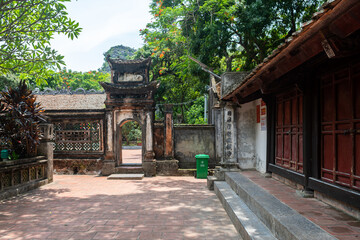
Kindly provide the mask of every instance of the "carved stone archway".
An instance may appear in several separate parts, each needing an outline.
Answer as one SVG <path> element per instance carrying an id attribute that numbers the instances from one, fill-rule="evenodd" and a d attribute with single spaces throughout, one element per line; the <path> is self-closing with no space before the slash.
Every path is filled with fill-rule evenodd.
<path id="1" fill-rule="evenodd" d="M 107 59 L 111 69 L 111 83 L 100 83 L 105 90 L 107 96 L 105 101 L 106 109 L 106 123 L 105 160 L 103 165 L 102 174 L 107 175 L 114 173 L 117 167 L 121 167 L 121 161 L 119 161 L 119 151 L 121 151 L 119 144 L 120 127 L 125 121 L 134 120 L 138 122 L 142 127 L 143 144 L 142 165 L 145 176 L 154 176 L 156 173 L 156 165 L 154 157 L 153 144 L 153 128 L 155 104 L 154 99 L 154 94 L 160 84 L 155 81 L 149 82 L 149 75 L 150 59 L 140 60 L 116 60 L 108 58 Z"/>

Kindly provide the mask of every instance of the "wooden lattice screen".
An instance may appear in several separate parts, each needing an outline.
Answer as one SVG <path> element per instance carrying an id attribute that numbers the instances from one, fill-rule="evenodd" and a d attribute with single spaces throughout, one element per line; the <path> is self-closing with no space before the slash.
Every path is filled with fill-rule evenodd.
<path id="1" fill-rule="evenodd" d="M 83 121 L 75 120 L 77 121 L 65 122 L 54 122 L 54 140 L 55 138 L 54 151 L 57 152 L 71 152 L 75 153 L 96 152 L 100 152 L 103 150 L 102 133 L 102 120 L 81 120 Z"/>

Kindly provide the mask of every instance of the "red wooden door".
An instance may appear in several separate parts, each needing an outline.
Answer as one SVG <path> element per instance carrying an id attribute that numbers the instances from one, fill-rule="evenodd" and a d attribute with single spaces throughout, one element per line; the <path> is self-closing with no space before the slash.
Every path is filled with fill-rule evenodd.
<path id="1" fill-rule="evenodd" d="M 360 190 L 360 63 L 356 66 L 350 67 L 323 76 L 321 80 L 321 109 L 322 111 L 321 118 L 321 178 L 326 181 L 334 183 L 354 189 Z"/>
<path id="2" fill-rule="evenodd" d="M 303 113 L 303 94 L 297 90 L 292 91 L 277 95 L 276 100 L 276 108 L 277 112 L 276 119 L 276 141 L 275 164 L 281 167 L 293 170 L 300 173 L 303 173 Z"/>

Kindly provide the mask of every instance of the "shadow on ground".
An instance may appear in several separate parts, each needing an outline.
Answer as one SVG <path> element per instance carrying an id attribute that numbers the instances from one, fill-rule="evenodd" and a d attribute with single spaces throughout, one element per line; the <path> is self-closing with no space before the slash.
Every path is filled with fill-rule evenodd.
<path id="1" fill-rule="evenodd" d="M 142 181 L 130 181 L 108 180 L 104 178 L 85 176 L 60 176 L 55 182 L 42 188 L 30 192 L 24 195 L 3 201 L 0 205 L 0 231 L 1 239 L 134 239 L 240 239 L 238 235 L 214 193 L 207 190 L 205 182 L 201 182 L 192 178 L 175 178 L 161 177 L 146 179 Z"/>

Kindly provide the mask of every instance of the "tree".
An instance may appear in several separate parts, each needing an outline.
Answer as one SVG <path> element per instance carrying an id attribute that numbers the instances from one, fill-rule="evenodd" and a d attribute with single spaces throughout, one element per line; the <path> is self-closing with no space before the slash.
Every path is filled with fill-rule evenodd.
<path id="1" fill-rule="evenodd" d="M 155 2 L 151 3 L 151 12 L 154 17 L 154 21 L 147 24 L 146 28 L 140 31 L 145 42 L 145 46 L 135 53 L 135 58 L 152 58 L 152 63 L 150 73 L 152 80 L 158 80 L 162 82 L 155 96 L 156 102 L 160 104 L 165 103 L 179 103 L 174 106 L 174 115 L 175 121 L 182 123 L 186 120 L 186 112 L 191 106 L 193 100 L 203 95 L 205 91 L 205 87 L 208 83 L 208 75 L 201 70 L 198 65 L 191 61 L 188 57 L 188 51 L 186 39 L 181 33 L 181 29 L 178 23 L 182 15 L 182 8 L 179 4 L 180 1 L 161 1 Z M 186 104 L 178 104 L 180 103 L 188 103 Z"/>
<path id="2" fill-rule="evenodd" d="M 150 5 L 150 11 L 153 16 L 153 21 L 140 31 L 146 45 L 135 53 L 136 57 L 152 57 L 151 75 L 153 80 L 160 80 L 161 84 L 156 96 L 157 103 L 175 103 L 174 116 L 180 115 L 180 121 L 193 122 L 194 114 L 202 115 L 201 108 L 198 102 L 194 105 L 194 100 L 202 96 L 209 79 L 208 75 L 199 68 L 196 64 L 189 60 L 188 55 L 196 58 L 207 65 L 216 73 L 220 74 L 226 71 L 245 71 L 250 70 L 263 61 L 266 56 L 296 30 L 300 27 L 300 23 L 308 20 L 324 0 L 190 0 L 186 1 L 176 0 L 153 0 Z"/>
<path id="3" fill-rule="evenodd" d="M 258 64 L 261 63 L 266 56 L 289 36 L 299 28 L 301 23 L 309 20 L 312 15 L 324 0 L 244 0 L 240 1 L 230 0 L 205 0 L 201 1 L 188 1 L 183 5 L 184 13 L 182 24 L 183 35 L 187 38 L 191 54 L 195 55 L 204 63 L 216 69 L 220 67 L 219 63 L 224 62 L 226 71 L 243 70 L 250 70 Z"/>
<path id="4" fill-rule="evenodd" d="M 130 122 L 126 122 L 121 128 L 122 133 L 122 137 L 125 142 L 126 143 L 122 145 L 126 145 L 128 146 L 130 145 L 130 141 L 141 141 L 142 135 L 141 126 L 135 121 L 128 121 Z"/>
<path id="5" fill-rule="evenodd" d="M 7 86 L 8 88 L 10 87 L 14 88 L 15 87 L 19 84 L 20 81 L 18 77 L 14 74 L 9 73 L 9 74 L 0 75 L 0 91 L 6 88 Z"/>
<path id="6" fill-rule="evenodd" d="M 62 64 L 64 66 L 63 56 L 59 55 L 56 50 L 50 48 L 50 41 L 56 33 L 63 34 L 72 39 L 77 38 L 81 30 L 78 23 L 68 17 L 64 3 L 71 0 L 21 0 L 17 1 L 13 0 L 7 0 L 5 1 L 0 1 L 0 74 L 11 73 L 15 73 L 30 74 L 36 77 L 37 81 L 41 83 L 41 77 L 49 73 L 49 68 L 56 68 L 60 69 Z"/>
<path id="7" fill-rule="evenodd" d="M 45 78 L 41 84 L 36 85 L 34 80 L 30 81 L 35 86 L 40 87 L 40 89 L 48 88 L 55 89 L 70 89 L 75 90 L 79 88 L 82 88 L 86 90 L 92 90 L 90 89 L 99 90 L 103 90 L 99 83 L 100 82 L 110 82 L 110 74 L 96 71 L 80 72 L 69 70 L 64 69 L 59 72 L 53 73 L 49 77 Z"/>
<path id="8" fill-rule="evenodd" d="M 121 45 L 117 45 L 112 47 L 102 55 L 104 55 L 104 61 L 101 68 L 98 69 L 98 71 L 105 73 L 110 73 L 110 68 L 106 59 L 108 55 L 110 58 L 117 59 L 119 59 L 118 58 L 127 60 L 131 59 L 136 51 L 135 49 L 125 46 Z"/>
<path id="9" fill-rule="evenodd" d="M 207 123 L 204 118 L 204 103 L 205 99 L 203 95 L 202 97 L 198 98 L 194 103 L 189 109 L 186 113 L 186 122 L 190 124 L 207 124 Z"/>

